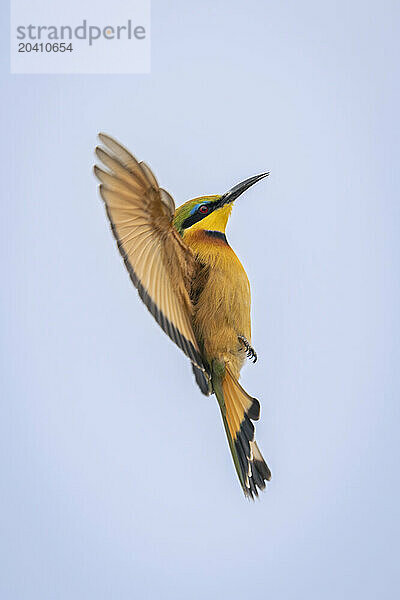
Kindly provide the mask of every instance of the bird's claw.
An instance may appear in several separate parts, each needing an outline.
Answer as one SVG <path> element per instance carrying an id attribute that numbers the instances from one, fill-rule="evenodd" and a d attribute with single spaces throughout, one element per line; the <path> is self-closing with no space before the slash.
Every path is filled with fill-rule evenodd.
<path id="1" fill-rule="evenodd" d="M 257 360 L 257 354 L 254 349 L 247 340 L 244 336 L 238 336 L 239 341 L 242 343 L 245 349 L 247 357 L 250 359 L 253 359 L 254 364 Z"/>

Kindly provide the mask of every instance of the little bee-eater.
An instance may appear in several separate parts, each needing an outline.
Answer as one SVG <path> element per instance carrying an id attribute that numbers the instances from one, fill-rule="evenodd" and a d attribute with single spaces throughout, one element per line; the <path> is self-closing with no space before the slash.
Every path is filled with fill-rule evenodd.
<path id="1" fill-rule="evenodd" d="M 234 463 L 244 494 L 252 499 L 272 476 L 254 438 L 255 432 L 252 421 L 259 419 L 261 405 L 240 386 L 238 379 L 246 356 L 256 362 L 257 356 L 251 345 L 250 288 L 246 272 L 226 239 L 225 230 L 235 200 L 248 188 L 269 174 L 265 173 L 247 179 L 222 195 L 204 196 L 190 200 L 176 209 L 171 195 L 160 187 L 150 168 L 143 162 L 139 162 L 122 146 L 107 135 L 99 134 L 103 147 L 96 147 L 96 154 L 107 170 L 95 166 L 95 174 L 100 181 L 100 191 L 117 244 L 133 283 L 146 306 L 167 335 L 179 346 L 191 361 L 196 381 L 204 395 L 216 394 Z"/>

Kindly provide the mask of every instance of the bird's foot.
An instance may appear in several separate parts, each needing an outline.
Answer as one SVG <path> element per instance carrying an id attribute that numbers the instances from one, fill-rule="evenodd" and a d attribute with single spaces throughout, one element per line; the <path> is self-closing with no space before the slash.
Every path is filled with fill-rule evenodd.
<path id="1" fill-rule="evenodd" d="M 247 357 L 250 359 L 253 359 L 254 364 L 257 360 L 257 354 L 254 349 L 247 340 L 244 336 L 238 336 L 239 341 L 241 342 L 245 349 Z"/>

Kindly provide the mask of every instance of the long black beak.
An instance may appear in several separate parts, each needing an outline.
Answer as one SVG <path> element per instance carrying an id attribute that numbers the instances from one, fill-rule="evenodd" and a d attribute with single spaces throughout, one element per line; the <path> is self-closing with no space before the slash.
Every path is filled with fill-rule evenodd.
<path id="1" fill-rule="evenodd" d="M 243 181 L 239 183 L 232 188 L 227 192 L 221 196 L 220 200 L 221 204 L 231 203 L 235 200 L 244 192 L 253 185 L 262 179 L 268 176 L 270 172 L 266 172 L 259 175 L 254 176 Z"/>

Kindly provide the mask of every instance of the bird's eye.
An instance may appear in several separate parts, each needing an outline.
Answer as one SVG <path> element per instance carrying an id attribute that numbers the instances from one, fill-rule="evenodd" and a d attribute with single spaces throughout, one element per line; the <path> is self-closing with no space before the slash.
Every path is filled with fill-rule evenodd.
<path id="1" fill-rule="evenodd" d="M 209 207 L 206 205 L 201 205 L 198 210 L 201 214 L 207 214 L 209 211 Z"/>

